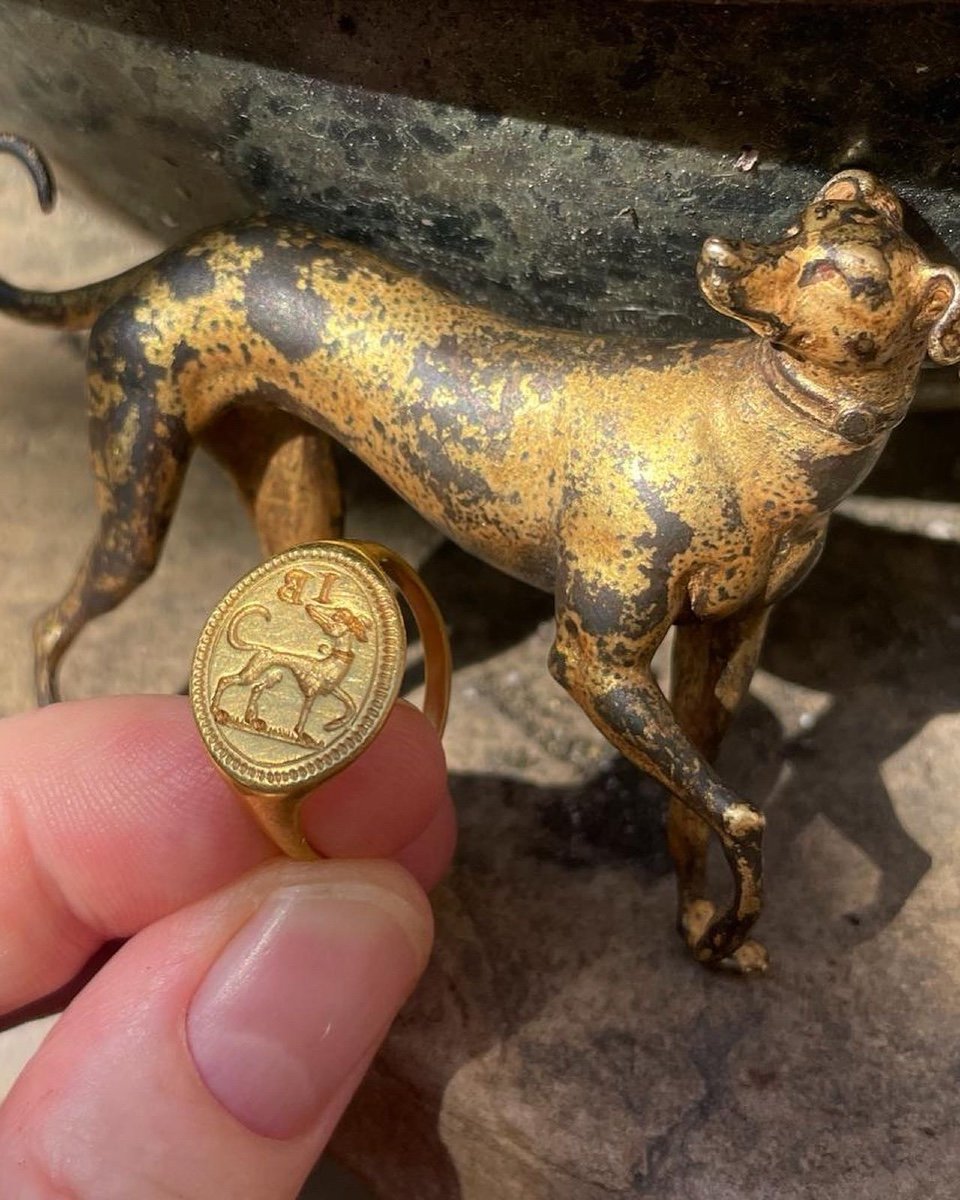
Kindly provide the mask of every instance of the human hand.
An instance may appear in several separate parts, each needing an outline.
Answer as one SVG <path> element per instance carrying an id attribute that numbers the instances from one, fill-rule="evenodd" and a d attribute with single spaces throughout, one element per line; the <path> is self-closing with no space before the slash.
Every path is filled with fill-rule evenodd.
<path id="1" fill-rule="evenodd" d="M 0 1011 L 8 1013 L 66 984 L 106 940 L 129 939 L 73 1000 L 0 1106 L 0 1195 L 11 1200 L 152 1200 L 175 1196 L 184 1200 L 278 1200 L 296 1196 L 396 1014 L 420 976 L 433 943 L 431 913 L 424 894 L 446 871 L 456 836 L 441 749 L 422 715 L 400 703 L 368 750 L 302 804 L 302 828 L 323 861 L 302 864 L 280 859 L 206 757 L 184 698 L 123 697 L 61 705 L 0 721 Z"/>

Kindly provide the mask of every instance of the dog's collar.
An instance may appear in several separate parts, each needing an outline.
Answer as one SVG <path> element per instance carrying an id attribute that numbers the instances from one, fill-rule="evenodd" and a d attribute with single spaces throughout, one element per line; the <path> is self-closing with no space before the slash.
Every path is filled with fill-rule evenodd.
<path id="1" fill-rule="evenodd" d="M 771 389 L 786 406 L 847 442 L 857 446 L 868 446 L 890 427 L 890 423 L 881 422 L 874 412 L 852 403 L 844 403 L 820 391 L 807 380 L 801 380 L 790 368 L 785 358 L 764 340 L 761 345 L 759 357 L 762 375 Z"/>

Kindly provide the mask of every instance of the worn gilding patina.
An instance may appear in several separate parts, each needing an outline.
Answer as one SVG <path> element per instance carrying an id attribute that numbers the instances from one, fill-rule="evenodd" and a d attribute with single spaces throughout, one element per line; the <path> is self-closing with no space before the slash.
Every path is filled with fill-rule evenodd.
<path id="1" fill-rule="evenodd" d="M 37 687 L 42 702 L 56 697 L 56 665 L 87 620 L 114 607 L 150 574 L 157 560 L 192 450 L 201 444 L 225 463 L 241 487 L 267 552 L 340 534 L 341 507 L 330 447 L 332 437 L 356 453 L 438 528 L 473 553 L 556 596 L 556 637 L 549 669 L 614 745 L 673 792 L 668 835 L 679 876 L 680 928 L 698 960 L 759 971 L 767 956 L 747 935 L 761 910 L 761 813 L 726 786 L 709 765 L 756 664 L 770 605 L 802 579 L 819 555 L 830 510 L 864 478 L 909 404 L 925 354 L 942 364 L 959 359 L 960 280 L 950 268 L 931 264 L 905 233 L 897 197 L 871 175 L 851 169 L 828 182 L 782 238 L 766 246 L 707 239 L 697 268 L 701 291 L 712 305 L 753 331 L 746 339 L 677 344 L 524 327 L 472 306 L 365 251 L 302 226 L 259 219 L 212 231 L 114 280 L 51 297 L 0 285 L 2 309 L 26 319 L 75 328 L 94 323 L 89 362 L 91 430 L 102 525 L 70 590 L 36 625 Z M 720 911 L 705 896 L 705 851 L 710 829 L 721 841 L 735 884 L 732 905 Z M 651 674 L 650 660 L 671 625 L 677 625 L 673 704 L 668 704 Z M 46 173 L 27 155 L 38 184 Z"/>

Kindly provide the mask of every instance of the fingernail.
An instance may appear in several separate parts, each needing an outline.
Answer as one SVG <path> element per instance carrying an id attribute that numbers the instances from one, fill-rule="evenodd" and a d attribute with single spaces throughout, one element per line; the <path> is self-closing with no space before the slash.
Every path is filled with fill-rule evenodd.
<path id="1" fill-rule="evenodd" d="M 195 994 L 187 1015 L 187 1039 L 197 1070 L 210 1091 L 229 1112 L 252 1131 L 265 1137 L 286 1138 L 302 1133 L 319 1120 L 328 1101 L 388 1025 L 413 988 L 424 966 L 415 912 L 399 897 L 372 885 L 343 883 L 335 887 L 302 885 L 282 889 L 267 900 L 224 949 Z"/>

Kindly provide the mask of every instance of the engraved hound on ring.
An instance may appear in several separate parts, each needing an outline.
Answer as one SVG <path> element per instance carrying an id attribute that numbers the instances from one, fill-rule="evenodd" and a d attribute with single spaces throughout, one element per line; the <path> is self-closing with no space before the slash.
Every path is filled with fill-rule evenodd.
<path id="1" fill-rule="evenodd" d="M 270 610 L 260 604 L 245 605 L 232 616 L 226 630 L 227 641 L 234 649 L 252 651 L 250 658 L 239 671 L 221 676 L 217 683 L 211 704 L 215 719 L 222 724 L 233 724 L 235 719 L 222 707 L 223 696 L 228 687 L 250 686 L 249 697 L 241 724 L 258 732 L 275 733 L 260 715 L 259 704 L 262 694 L 283 682 L 286 675 L 292 677 L 300 692 L 302 701 L 298 719 L 289 737 L 305 747 L 319 744 L 304 729 L 318 698 L 332 696 L 341 703 L 342 712 L 324 723 L 325 731 L 341 729 L 357 712 L 356 704 L 343 687 L 355 658 L 352 641 L 367 643 L 368 637 L 363 620 L 348 608 L 340 607 L 328 612 L 313 602 L 303 605 L 306 613 L 332 641 L 318 644 L 316 654 L 287 650 L 262 641 L 253 641 L 241 631 L 240 624 L 253 614 L 270 623 Z"/>
<path id="2" fill-rule="evenodd" d="M 951 268 L 930 262 L 904 230 L 900 203 L 891 190 L 865 171 L 847 170 L 827 182 L 784 235 L 766 245 L 708 238 L 696 268 L 701 292 L 714 307 L 749 327 L 749 337 L 668 344 L 620 334 L 602 336 L 526 327 L 459 300 L 367 251 L 299 225 L 259 218 L 206 233 L 119 277 L 69 292 L 42 294 L 2 284 L 1 308 L 24 319 L 70 328 L 92 326 L 88 372 L 93 460 L 101 518 L 99 530 L 70 588 L 35 626 L 37 686 L 42 702 L 56 696 L 56 668 L 65 650 L 90 619 L 113 608 L 153 571 L 193 448 L 203 445 L 233 473 L 268 552 L 341 533 L 341 504 L 329 439 L 339 439 L 454 542 L 556 597 L 556 632 L 549 669 L 616 748 L 672 791 L 667 834 L 679 881 L 679 928 L 698 961 L 762 971 L 767 955 L 748 935 L 760 911 L 762 813 L 728 787 L 710 766 L 731 717 L 747 690 L 772 604 L 801 581 L 819 556 L 831 510 L 866 476 L 911 401 L 922 361 L 957 362 L 960 279 Z M 733 900 L 718 908 L 706 896 L 705 859 L 710 830 L 719 838 L 733 876 Z M 668 703 L 650 670 L 654 650 L 676 625 L 672 703 Z M 23 154 L 42 194 L 50 184 L 35 155 Z"/>

